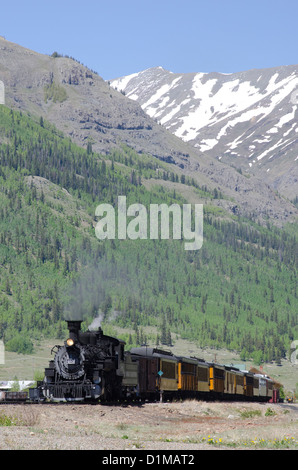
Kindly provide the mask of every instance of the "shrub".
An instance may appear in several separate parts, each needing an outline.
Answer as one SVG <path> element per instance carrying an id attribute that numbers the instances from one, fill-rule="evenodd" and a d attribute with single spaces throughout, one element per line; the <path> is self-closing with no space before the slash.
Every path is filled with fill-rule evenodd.
<path id="1" fill-rule="evenodd" d="M 244 418 L 252 418 L 257 416 L 261 416 L 261 411 L 259 410 L 246 410 L 242 412 L 241 413 L 241 417 Z"/>
<path id="2" fill-rule="evenodd" d="M 275 416 L 276 414 L 276 412 L 270 408 L 267 408 L 266 413 L 265 411 L 265 416 Z"/>
<path id="3" fill-rule="evenodd" d="M 26 337 L 19 334 L 17 335 L 16 335 L 8 341 L 5 345 L 7 351 L 16 352 L 20 354 L 32 354 L 34 350 L 33 344 L 30 339 Z"/>
<path id="4" fill-rule="evenodd" d="M 0 414 L 0 426 L 11 426 L 16 425 L 15 417 L 7 415 L 2 412 Z"/>

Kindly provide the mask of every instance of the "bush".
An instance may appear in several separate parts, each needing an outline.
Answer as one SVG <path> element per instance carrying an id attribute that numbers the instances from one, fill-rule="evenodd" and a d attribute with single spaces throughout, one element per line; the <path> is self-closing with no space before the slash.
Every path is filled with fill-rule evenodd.
<path id="1" fill-rule="evenodd" d="M 246 410 L 241 412 L 241 417 L 244 418 L 251 418 L 259 416 L 261 416 L 261 411 L 259 410 Z"/>
<path id="2" fill-rule="evenodd" d="M 0 415 L 0 426 L 11 426 L 16 425 L 15 417 L 7 415 L 1 412 Z"/>
<path id="3" fill-rule="evenodd" d="M 276 414 L 276 412 L 270 408 L 267 408 L 266 413 L 265 411 L 265 416 L 275 416 Z"/>
<path id="4" fill-rule="evenodd" d="M 29 354 L 33 353 L 34 349 L 33 344 L 30 339 L 20 335 L 16 335 L 5 344 L 5 347 L 7 351 L 16 352 L 20 354 Z"/>

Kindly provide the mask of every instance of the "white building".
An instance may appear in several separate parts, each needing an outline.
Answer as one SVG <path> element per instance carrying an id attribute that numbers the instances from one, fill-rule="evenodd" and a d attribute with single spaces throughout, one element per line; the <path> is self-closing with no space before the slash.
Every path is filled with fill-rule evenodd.
<path id="1" fill-rule="evenodd" d="M 21 381 L 0 381 L 0 391 L 10 391 L 13 386 L 14 388 L 17 383 L 18 385 L 18 387 L 20 391 L 21 391 L 33 385 L 34 385 L 35 382 L 33 381 L 23 380 Z"/>

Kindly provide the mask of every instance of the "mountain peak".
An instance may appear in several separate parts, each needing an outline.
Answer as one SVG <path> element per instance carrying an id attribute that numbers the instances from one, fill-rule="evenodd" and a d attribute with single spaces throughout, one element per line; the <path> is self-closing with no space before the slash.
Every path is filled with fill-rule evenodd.
<path id="1" fill-rule="evenodd" d="M 298 65 L 291 65 L 226 74 L 217 72 L 203 73 L 174 74 L 159 67 L 146 70 L 121 79 L 122 90 L 128 98 L 138 101 L 144 111 L 178 137 L 199 150 L 236 167 L 249 174 L 258 174 L 274 188 L 290 199 L 294 199 L 298 192 L 297 156 L 298 148 L 297 140 L 298 124 Z M 121 84 L 116 79 L 110 83 L 114 88 Z"/>

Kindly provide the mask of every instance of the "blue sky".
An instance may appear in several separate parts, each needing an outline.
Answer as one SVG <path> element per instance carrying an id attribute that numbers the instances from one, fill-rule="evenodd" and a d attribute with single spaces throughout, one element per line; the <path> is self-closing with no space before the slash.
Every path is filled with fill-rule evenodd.
<path id="1" fill-rule="evenodd" d="M 161 66 L 173 72 L 236 72 L 256 68 L 264 68 L 298 63 L 298 0 L 251 0 L 247 1 L 235 0 L 105 0 L 88 0 L 84 1 L 72 0 L 49 1 L 39 0 L 15 0 L 0 7 L 0 33 L 8 40 L 42 53 L 50 54 L 54 51 L 72 56 L 98 73 L 105 79 L 110 79 L 133 73 L 155 66 Z"/>

